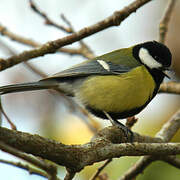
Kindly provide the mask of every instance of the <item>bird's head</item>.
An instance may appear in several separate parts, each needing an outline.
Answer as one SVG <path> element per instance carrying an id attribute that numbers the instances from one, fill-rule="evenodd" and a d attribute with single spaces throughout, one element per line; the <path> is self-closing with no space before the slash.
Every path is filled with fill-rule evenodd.
<path id="1" fill-rule="evenodd" d="M 172 56 L 170 51 L 168 47 L 158 42 L 154 41 L 151 41 L 136 45 L 133 48 L 133 56 L 144 65 L 150 69 L 157 69 L 163 72 L 166 70 L 170 70 L 169 69 L 171 65 L 171 62 Z"/>

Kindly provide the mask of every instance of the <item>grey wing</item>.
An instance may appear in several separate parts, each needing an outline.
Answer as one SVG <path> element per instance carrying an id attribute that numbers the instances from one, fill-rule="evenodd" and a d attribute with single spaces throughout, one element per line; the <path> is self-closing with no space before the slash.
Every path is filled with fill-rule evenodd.
<path id="1" fill-rule="evenodd" d="M 101 60 L 90 60 L 86 61 L 66 70 L 60 72 L 54 75 L 47 78 L 45 79 L 55 79 L 73 77 L 83 77 L 91 75 L 108 75 L 119 74 L 127 72 L 131 70 L 133 68 L 125 67 L 124 65 L 120 65 L 114 64 L 113 63 Z"/>

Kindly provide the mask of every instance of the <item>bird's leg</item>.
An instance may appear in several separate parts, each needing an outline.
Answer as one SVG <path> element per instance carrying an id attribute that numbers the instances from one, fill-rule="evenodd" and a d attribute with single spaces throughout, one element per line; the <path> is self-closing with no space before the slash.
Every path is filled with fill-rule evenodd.
<path id="1" fill-rule="evenodd" d="M 128 133 L 130 133 L 130 141 L 132 144 L 134 136 L 134 135 L 132 131 L 127 127 L 121 123 L 117 120 L 116 119 L 112 119 L 110 115 L 106 112 L 104 110 L 104 113 L 110 121 L 112 124 L 113 125 L 117 127 L 122 130 L 126 138 L 128 139 Z"/>
<path id="2" fill-rule="evenodd" d="M 118 121 L 119 120 L 114 119 L 113 118 L 111 122 L 112 124 L 113 125 L 121 129 L 123 132 L 126 138 L 128 139 L 128 133 L 130 133 L 130 141 L 132 144 L 134 136 L 134 135 L 132 131 L 127 127 L 123 124 Z"/>

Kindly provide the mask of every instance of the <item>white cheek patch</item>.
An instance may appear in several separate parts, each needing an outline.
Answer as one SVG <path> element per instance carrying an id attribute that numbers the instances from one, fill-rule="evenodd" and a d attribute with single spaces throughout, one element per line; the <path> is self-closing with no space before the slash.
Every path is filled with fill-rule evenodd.
<path id="1" fill-rule="evenodd" d="M 105 70 L 110 71 L 110 67 L 109 66 L 105 61 L 101 60 L 97 60 L 97 61 Z"/>
<path id="2" fill-rule="evenodd" d="M 153 69 L 154 68 L 158 68 L 162 67 L 162 64 L 161 64 L 154 59 L 150 54 L 147 49 L 143 48 L 140 48 L 139 53 L 139 57 L 142 63 L 146 65 L 150 68 Z"/>

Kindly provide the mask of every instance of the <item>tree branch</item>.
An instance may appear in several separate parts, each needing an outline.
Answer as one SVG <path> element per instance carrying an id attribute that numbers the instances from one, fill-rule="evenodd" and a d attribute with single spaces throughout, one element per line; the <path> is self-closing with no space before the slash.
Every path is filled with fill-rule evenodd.
<path id="1" fill-rule="evenodd" d="M 172 82 L 162 83 L 159 90 L 159 93 L 165 93 L 176 94 L 180 94 L 180 83 L 179 82 L 175 82 L 171 81 Z"/>
<path id="2" fill-rule="evenodd" d="M 34 154 L 32 155 L 38 156 L 42 158 L 50 160 L 58 164 L 66 167 L 70 169 L 74 172 L 79 171 L 86 166 L 101 161 L 112 158 L 123 156 L 130 156 L 153 155 L 167 155 L 180 154 L 180 143 L 132 143 L 113 144 L 123 139 L 117 139 L 118 130 L 120 135 L 124 134 L 118 129 L 113 127 L 102 130 L 100 134 L 99 134 L 89 143 L 82 145 L 65 145 L 61 143 L 41 137 L 37 135 L 33 135 L 26 133 L 21 132 L 7 129 L 0 127 L 0 140 L 7 144 L 24 152 Z M 135 133 L 135 140 L 139 140 L 139 142 L 143 142 L 144 138 Z M 152 142 L 158 142 L 161 141 L 157 138 L 151 138 Z M 103 135 L 102 131 L 104 131 L 104 137 Z M 2 149 L 4 147 L 0 147 Z"/>
<path id="3" fill-rule="evenodd" d="M 169 119 L 171 120 L 169 120 L 165 123 L 161 129 L 156 135 L 157 138 L 161 138 L 164 142 L 167 142 L 171 140 L 172 138 L 176 133 L 179 130 L 180 126 L 180 109 Z"/>
<path id="4" fill-rule="evenodd" d="M 29 3 L 32 10 L 39 15 L 45 20 L 45 24 L 53 26 L 67 33 L 72 33 L 72 29 L 71 28 L 67 28 L 63 26 L 56 23 L 52 20 L 43 12 L 39 10 L 32 0 L 29 0 Z"/>
<path id="5" fill-rule="evenodd" d="M 180 110 L 176 112 L 169 121 L 165 123 L 161 129 L 157 134 L 156 137 L 161 139 L 165 142 L 170 140 L 175 134 L 179 129 L 180 127 Z M 160 156 L 144 156 L 146 157 L 142 157 L 134 164 L 135 165 L 131 167 L 120 179 L 121 180 L 131 179 L 135 177 L 140 173 L 142 173 L 145 168 L 152 162 L 156 160 L 159 160 Z M 171 158 L 171 164 L 173 164 L 172 161 L 173 161 Z M 176 164 L 176 162 L 173 163 Z"/>
<path id="6" fill-rule="evenodd" d="M 35 47 L 36 48 L 41 46 L 43 45 L 31 39 L 29 39 L 20 35 L 16 34 L 13 32 L 12 32 L 6 28 L 6 27 L 1 24 L 0 25 L 0 31 L 1 35 L 2 35 L 6 36 L 12 40 L 22 44 L 27 45 L 31 47 Z M 61 48 L 57 50 L 59 51 L 57 52 L 65 53 L 71 55 L 81 55 L 87 58 L 90 58 L 86 56 L 87 55 L 83 53 L 79 47 L 79 49 L 71 48 Z"/>
<path id="7" fill-rule="evenodd" d="M 0 139 L 0 149 L 5 152 L 9 153 L 15 156 L 27 161 L 40 168 L 47 172 L 50 176 L 52 180 L 57 180 L 56 174 L 57 172 L 57 170 L 55 166 L 51 164 L 46 163 L 34 157 L 24 153 L 16 149 L 15 148 L 17 147 L 13 147 L 6 144 L 2 141 Z M 24 145 L 25 147 L 25 144 Z"/>
<path id="8" fill-rule="evenodd" d="M 173 10 L 175 6 L 176 0 L 169 0 L 166 10 L 162 19 L 159 25 L 159 42 L 164 43 L 167 35 L 168 27 L 169 22 L 172 15 Z"/>
<path id="9" fill-rule="evenodd" d="M 138 174 L 142 173 L 145 168 L 155 160 L 155 157 L 153 156 L 144 156 L 146 157 L 142 157 L 131 167 L 130 168 L 119 180 L 128 180 L 132 179 L 138 175 Z"/>
<path id="10" fill-rule="evenodd" d="M 170 164 L 171 165 L 172 165 L 177 168 L 180 169 L 180 159 L 175 156 L 165 156 L 167 157 L 163 157 L 162 160 Z"/>
<path id="11" fill-rule="evenodd" d="M 0 159 L 0 163 L 2 163 L 14 166 L 28 171 L 30 173 L 28 174 L 33 174 L 38 175 L 44 177 L 48 177 L 48 174 L 44 172 L 39 170 L 39 169 L 31 167 L 30 166 L 26 164 L 22 164 L 21 162 L 15 162 L 6 160 Z"/>
<path id="12" fill-rule="evenodd" d="M 132 3 L 128 6 L 123 9 L 124 10 L 117 11 L 112 15 L 101 21 L 91 26 L 84 28 L 77 32 L 63 38 L 53 41 L 51 41 L 45 44 L 38 48 L 32 50 L 26 51 L 23 52 L 19 54 L 6 59 L 0 59 L 0 65 L 1 63 L 0 69 L 1 71 L 5 69 L 13 66 L 27 60 L 41 56 L 44 56 L 45 54 L 52 53 L 56 52 L 59 48 L 63 47 L 63 46 L 71 44 L 84 38 L 96 33 L 113 26 L 119 26 L 123 20 L 127 18 L 127 17 L 138 9 L 145 4 L 151 1 L 152 0 L 136 0 L 136 1 Z"/>
<path id="13" fill-rule="evenodd" d="M 92 176 L 90 180 L 96 180 L 96 179 L 104 169 L 111 161 L 112 163 L 112 159 L 108 159 L 102 166 L 98 168 L 96 173 Z"/>

